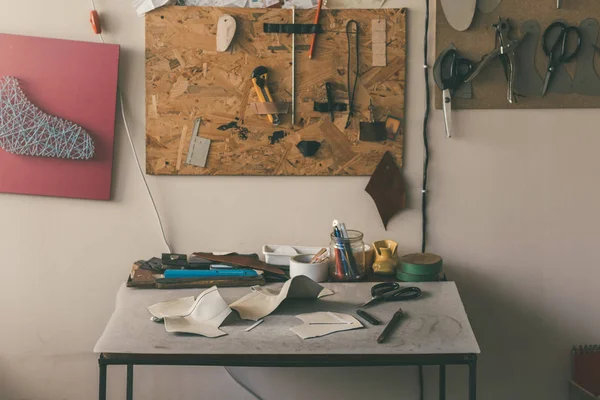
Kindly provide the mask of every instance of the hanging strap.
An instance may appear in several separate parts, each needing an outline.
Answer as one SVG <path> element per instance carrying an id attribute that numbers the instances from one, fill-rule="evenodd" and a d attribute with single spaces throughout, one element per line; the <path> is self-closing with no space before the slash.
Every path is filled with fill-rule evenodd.
<path id="1" fill-rule="evenodd" d="M 350 125 L 352 120 L 353 114 L 355 95 L 359 73 L 359 26 L 358 22 L 354 20 L 349 20 L 346 25 L 346 31 L 348 46 L 347 80 L 348 95 L 349 101 L 348 107 L 349 109 L 348 118 L 345 126 L 346 130 Z M 351 86 L 351 71 L 352 43 L 350 37 L 353 33 L 355 34 L 356 62 L 356 69 L 354 75 L 354 84 Z M 351 31 L 354 24 L 355 32 Z"/>

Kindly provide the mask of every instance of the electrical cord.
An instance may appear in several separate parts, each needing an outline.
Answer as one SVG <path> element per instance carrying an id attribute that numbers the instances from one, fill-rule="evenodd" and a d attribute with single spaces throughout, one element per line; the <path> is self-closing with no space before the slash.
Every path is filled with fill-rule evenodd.
<path id="1" fill-rule="evenodd" d="M 425 254 L 427 242 L 427 191 L 428 177 L 429 155 L 428 128 L 428 123 L 430 111 L 430 94 L 429 81 L 428 58 L 428 44 L 429 28 L 430 6 L 430 0 L 425 0 L 426 7 L 425 16 L 424 49 L 424 69 L 425 87 L 426 101 L 423 122 L 423 135 L 424 155 L 423 168 L 422 191 L 422 231 L 421 252 Z M 424 389 L 423 366 L 419 366 L 419 376 L 420 400 L 424 400 Z"/>
<path id="2" fill-rule="evenodd" d="M 117 90 L 119 99 L 121 114 L 127 136 L 139 171 L 154 209 L 160 228 L 164 242 L 170 253 L 173 253 L 172 248 L 167 239 L 162 219 L 144 173 L 137 154 L 128 125 L 124 108 L 124 103 L 121 91 L 119 87 Z M 97 11 L 94 0 L 91 0 L 92 10 Z M 106 43 L 105 42 L 101 33 L 98 33 L 99 36 L 102 43 Z"/>
<path id="3" fill-rule="evenodd" d="M 424 43 L 424 66 L 425 86 L 426 100 L 424 117 L 423 122 L 423 134 L 424 156 L 422 188 L 422 234 L 421 251 L 423 254 L 426 250 L 427 238 L 427 192 L 428 176 L 429 154 L 428 131 L 428 123 L 430 111 L 430 94 L 429 81 L 428 58 L 428 46 L 429 24 L 429 19 L 430 9 L 429 0 L 425 0 L 426 6 L 425 24 Z"/>

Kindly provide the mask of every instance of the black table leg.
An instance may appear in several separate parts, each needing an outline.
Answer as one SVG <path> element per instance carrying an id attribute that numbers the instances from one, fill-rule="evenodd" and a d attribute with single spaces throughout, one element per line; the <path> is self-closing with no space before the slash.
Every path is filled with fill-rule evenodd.
<path id="1" fill-rule="evenodd" d="M 475 359 L 471 360 L 468 365 L 469 369 L 469 400 L 476 400 L 477 375 L 477 362 L 476 357 Z"/>
<path id="2" fill-rule="evenodd" d="M 107 366 L 103 361 L 103 356 L 101 355 L 98 360 L 99 364 L 99 400 L 106 400 L 106 396 L 107 376 Z"/>
<path id="3" fill-rule="evenodd" d="M 440 365 L 439 368 L 439 399 L 441 400 L 445 400 L 446 398 L 446 365 Z"/>
<path id="4" fill-rule="evenodd" d="M 127 388 L 126 399 L 129 400 L 133 400 L 133 364 L 127 364 Z"/>

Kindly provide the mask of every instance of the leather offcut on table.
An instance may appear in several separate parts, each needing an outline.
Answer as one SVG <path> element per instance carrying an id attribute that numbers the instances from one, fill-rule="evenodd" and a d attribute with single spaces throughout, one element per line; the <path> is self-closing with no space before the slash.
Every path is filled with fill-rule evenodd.
<path id="1" fill-rule="evenodd" d="M 371 178 L 365 190 L 374 200 L 384 226 L 387 230 L 387 224 L 393 216 L 405 208 L 405 185 L 401 171 L 396 164 L 393 156 L 390 152 L 386 152 Z"/>

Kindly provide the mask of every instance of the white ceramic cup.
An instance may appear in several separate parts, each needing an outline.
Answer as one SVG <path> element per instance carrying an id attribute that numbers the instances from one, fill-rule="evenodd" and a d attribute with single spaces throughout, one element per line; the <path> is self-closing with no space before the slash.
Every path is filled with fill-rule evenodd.
<path id="1" fill-rule="evenodd" d="M 310 264 L 310 262 L 314 255 L 298 255 L 290 258 L 290 277 L 292 278 L 299 275 L 307 276 L 316 282 L 326 282 L 328 279 L 328 259 L 320 263 Z"/>

